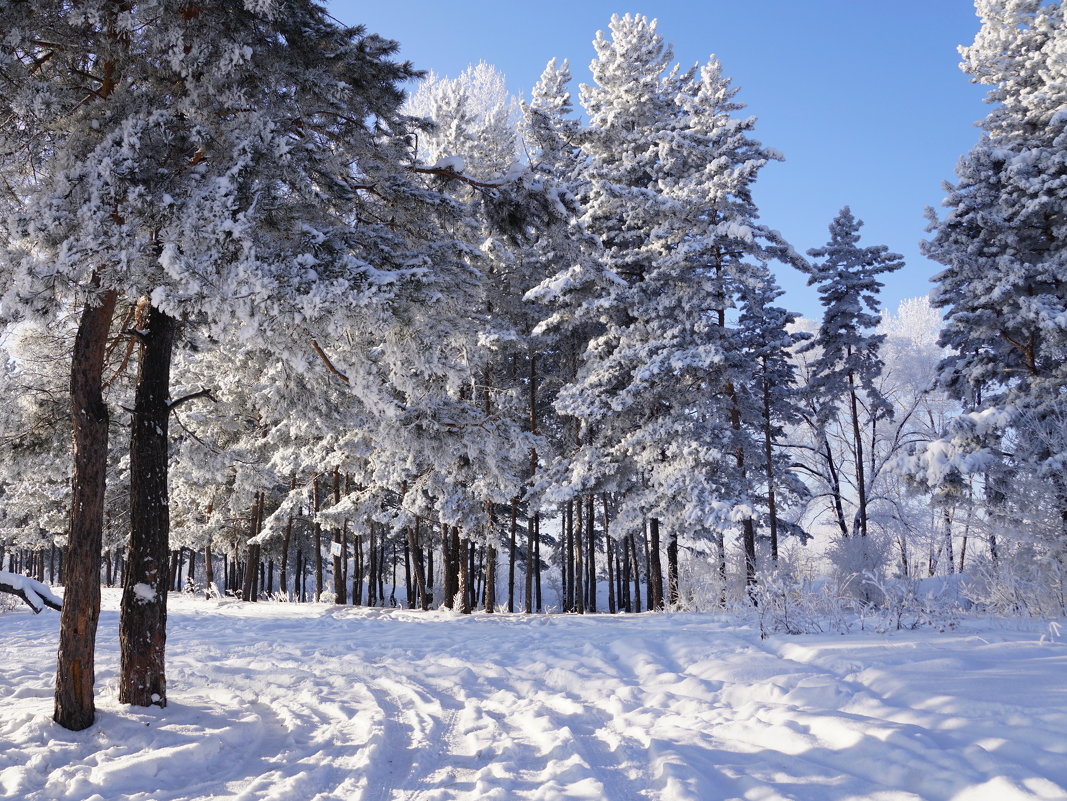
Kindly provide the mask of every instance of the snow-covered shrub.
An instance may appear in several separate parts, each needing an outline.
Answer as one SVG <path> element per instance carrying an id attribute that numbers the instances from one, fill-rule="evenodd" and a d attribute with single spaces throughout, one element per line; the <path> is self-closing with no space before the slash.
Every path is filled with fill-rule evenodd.
<path id="1" fill-rule="evenodd" d="M 968 599 L 985 611 L 998 615 L 1059 618 L 1067 616 L 1067 554 L 1060 552 L 1046 553 L 1028 544 L 1022 544 L 999 557 L 995 563 L 987 558 L 972 564 L 970 579 L 965 586 L 965 594 Z"/>

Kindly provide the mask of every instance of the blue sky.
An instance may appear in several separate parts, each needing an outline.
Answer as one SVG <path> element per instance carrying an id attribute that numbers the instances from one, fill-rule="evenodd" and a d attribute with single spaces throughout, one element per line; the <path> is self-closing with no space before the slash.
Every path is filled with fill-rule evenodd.
<path id="1" fill-rule="evenodd" d="M 777 229 L 801 252 L 825 243 L 829 222 L 846 203 L 864 222 L 864 244 L 885 244 L 906 257 L 907 268 L 887 278 L 883 299 L 890 310 L 903 298 L 926 294 L 939 266 L 920 256 L 918 243 L 925 235 L 924 207 L 941 203 L 943 180 L 952 179 L 956 161 L 978 138 L 974 123 L 985 115 L 984 92 L 959 71 L 957 45 L 971 43 L 980 23 L 969 0 L 662 0 L 626 3 L 583 0 L 518 3 L 499 0 L 368 2 L 330 0 L 330 12 L 345 23 L 358 24 L 401 43 L 400 56 L 420 68 L 452 76 L 481 59 L 505 72 L 512 92 L 527 93 L 550 57 L 570 58 L 576 84 L 590 81 L 587 67 L 594 54 L 591 43 L 597 29 L 606 30 L 612 13 L 633 12 L 660 19 L 659 32 L 674 45 L 676 59 L 687 66 L 716 53 L 740 90 L 739 98 L 758 119 L 757 139 L 783 153 L 786 161 L 767 166 L 754 193 L 764 222 Z M 779 272 L 789 307 L 808 316 L 820 315 L 817 296 L 800 275 L 783 268 Z"/>

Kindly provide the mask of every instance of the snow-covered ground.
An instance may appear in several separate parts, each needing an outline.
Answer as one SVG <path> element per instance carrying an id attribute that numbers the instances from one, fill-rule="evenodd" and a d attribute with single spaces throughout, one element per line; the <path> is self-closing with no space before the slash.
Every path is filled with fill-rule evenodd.
<path id="1" fill-rule="evenodd" d="M 986 801 L 1067 798 L 1067 646 L 1032 629 L 969 622 L 959 631 L 759 638 L 757 631 L 713 615 L 570 616 L 456 615 L 268 603 L 212 602 L 172 595 L 168 654 L 170 705 L 164 710 L 127 708 L 116 704 L 117 593 L 106 590 L 98 650 L 98 724 L 83 733 L 66 732 L 50 721 L 58 614 L 10 612 L 0 616 L 0 796 L 23 801 L 221 799 L 278 801 L 604 799 L 843 801 L 847 799 Z"/>

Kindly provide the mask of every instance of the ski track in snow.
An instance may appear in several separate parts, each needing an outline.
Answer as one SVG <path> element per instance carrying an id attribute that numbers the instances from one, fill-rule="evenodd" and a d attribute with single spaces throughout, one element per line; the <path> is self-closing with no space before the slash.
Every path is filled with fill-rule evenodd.
<path id="1" fill-rule="evenodd" d="M 98 724 L 83 733 L 67 732 L 50 721 L 58 615 L 11 612 L 0 617 L 0 799 L 27 801 L 423 801 L 592 800 L 745 801 L 1008 801 L 1067 797 L 1067 645 L 1039 641 L 1037 634 L 968 624 L 960 631 L 759 638 L 757 631 L 715 615 L 567 616 L 477 615 L 204 600 L 172 595 L 168 655 L 169 706 L 166 710 L 124 707 L 115 702 L 118 592 L 106 591 L 97 656 Z"/>

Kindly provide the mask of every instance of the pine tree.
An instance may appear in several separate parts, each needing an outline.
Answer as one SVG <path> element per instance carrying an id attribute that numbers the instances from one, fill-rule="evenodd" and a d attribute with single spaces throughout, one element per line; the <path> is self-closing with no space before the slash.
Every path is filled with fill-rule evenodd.
<path id="1" fill-rule="evenodd" d="M 817 285 L 824 312 L 817 334 L 805 348 L 816 352 L 809 389 L 815 397 L 816 424 L 821 433 L 828 422 L 840 414 L 838 399 L 844 399 L 851 431 L 857 510 L 852 533 L 866 538 L 868 532 L 869 512 L 868 503 L 869 486 L 864 453 L 865 445 L 861 407 L 872 422 L 890 417 L 893 409 L 876 387 L 883 364 L 878 350 L 885 336 L 874 332 L 880 320 L 877 294 L 882 285 L 877 276 L 902 268 L 901 257 L 883 245 L 859 247 L 861 223 L 846 206 L 830 225 L 831 238 L 826 246 L 808 251 L 814 262 L 808 284 Z"/>
<path id="2" fill-rule="evenodd" d="M 1062 2 L 1035 0 L 977 0 L 982 27 L 972 46 L 961 48 L 964 70 L 974 82 L 990 86 L 987 101 L 994 106 L 982 124 L 982 138 L 957 166 L 957 183 L 948 187 L 947 212 L 940 220 L 930 211 L 932 235 L 923 250 L 946 267 L 935 279 L 934 304 L 945 311 L 941 343 L 951 351 L 940 366 L 939 384 L 963 404 L 965 415 L 950 423 L 943 439 L 928 450 L 932 479 L 943 480 L 952 476 L 982 475 L 989 511 L 1003 516 L 1015 529 L 1026 518 L 1029 537 L 1044 535 L 1061 544 L 1067 536 L 1067 481 L 1062 477 L 1067 441 L 1064 434 L 1067 337 L 1067 217 L 1062 213 L 1067 199 L 1067 115 L 1062 111 L 1067 94 L 1067 30 Z M 1010 501 L 1032 482 L 1036 491 L 1022 508 Z"/>

